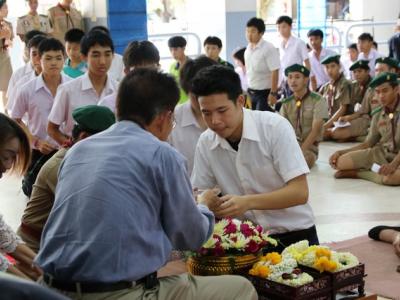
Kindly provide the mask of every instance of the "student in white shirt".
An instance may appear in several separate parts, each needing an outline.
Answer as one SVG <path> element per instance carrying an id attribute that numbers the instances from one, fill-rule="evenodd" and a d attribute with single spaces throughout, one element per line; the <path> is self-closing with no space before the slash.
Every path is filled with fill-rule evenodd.
<path id="1" fill-rule="evenodd" d="M 98 31 L 94 31 L 82 38 L 81 45 L 81 52 L 88 64 L 88 72 L 85 74 L 65 84 L 61 85 L 54 100 L 54 104 L 49 116 L 48 129 L 48 134 L 60 145 L 68 141 L 74 124 L 72 116 L 72 111 L 76 108 L 87 105 L 94 104 L 98 104 L 102 98 L 115 92 L 117 88 L 117 83 L 106 74 L 111 66 L 114 50 L 114 46 L 110 37 L 102 32 Z"/>
<path id="2" fill-rule="evenodd" d="M 284 70 L 288 67 L 292 65 L 297 64 L 304 65 L 311 73 L 313 72 L 309 59 L 307 47 L 306 43 L 299 38 L 292 36 L 292 24 L 293 20 L 288 16 L 280 16 L 276 22 L 278 29 L 278 31 L 282 39 L 279 45 L 281 70 L 280 68 L 280 78 L 281 86 L 284 92 L 285 97 L 289 97 L 292 93 L 288 86 L 286 78 L 284 74 Z"/>
<path id="3" fill-rule="evenodd" d="M 321 63 L 322 60 L 329 56 L 336 54 L 335 52 L 329 49 L 323 48 L 322 45 L 324 35 L 321 29 L 312 29 L 306 34 L 309 40 L 309 44 L 312 49 L 309 53 L 309 60 L 312 70 L 310 78 L 311 80 L 311 87 L 313 91 L 317 91 L 321 86 L 330 80 L 326 72 L 325 67 Z"/>
<path id="4" fill-rule="evenodd" d="M 358 60 L 368 60 L 369 62 L 370 72 L 370 76 L 373 77 L 375 76 L 375 63 L 376 59 L 383 56 L 382 54 L 378 53 L 378 51 L 377 50 L 373 48 L 373 38 L 371 34 L 369 33 L 362 33 L 358 38 L 358 42 L 357 44 L 360 52 L 358 56 Z"/>
<path id="5" fill-rule="evenodd" d="M 115 52 L 113 58 L 108 74 L 112 79 L 118 82 L 122 80 L 125 75 L 124 68 L 123 56 Z M 110 36 L 111 39 L 111 35 L 109 30 L 107 27 L 98 25 L 100 26 L 94 26 L 89 32 L 89 33 L 97 30 L 102 32 Z"/>
<path id="6" fill-rule="evenodd" d="M 353 80 L 354 78 L 353 74 L 352 73 L 349 69 L 358 59 L 359 52 L 356 43 L 351 43 L 347 48 L 347 53 L 341 57 L 341 64 L 343 68 L 343 72 L 346 78 L 346 79 Z"/>
<path id="7" fill-rule="evenodd" d="M 205 56 L 200 56 L 197 58 L 186 62 L 180 71 L 180 85 L 185 92 L 189 97 L 189 101 L 186 102 L 177 106 L 176 107 L 174 112 L 176 123 L 169 137 L 169 143 L 181 153 L 184 155 L 187 160 L 187 167 L 189 176 L 192 172 L 195 152 L 197 143 L 200 136 L 208 127 L 203 118 L 198 101 L 197 96 L 192 93 L 192 80 L 199 71 L 209 66 L 217 64 L 215 61 Z"/>
<path id="8" fill-rule="evenodd" d="M 246 38 L 249 43 L 245 51 L 245 57 L 246 71 L 248 82 L 248 92 L 250 96 L 253 110 L 270 111 L 275 111 L 269 104 L 273 105 L 277 102 L 278 94 L 278 84 L 280 63 L 279 58 L 279 52 L 271 43 L 264 40 L 263 37 L 265 30 L 265 25 L 263 20 L 259 18 L 251 18 L 246 25 Z"/>
<path id="9" fill-rule="evenodd" d="M 41 72 L 41 66 L 40 59 L 38 51 L 38 46 L 42 40 L 44 40 L 47 36 L 40 34 L 30 39 L 27 46 L 29 53 L 29 62 L 20 68 L 15 71 L 12 76 L 9 83 L 7 93 L 8 100 L 7 105 L 7 109 L 10 114 L 12 109 L 17 92 L 18 88 L 22 86 L 25 83 L 39 75 Z"/>
<path id="10" fill-rule="evenodd" d="M 125 49 L 123 58 L 124 64 L 124 69 L 125 75 L 136 68 L 141 67 L 145 67 L 158 68 L 160 59 L 159 51 L 152 42 L 148 41 L 132 41 Z M 116 111 L 116 106 L 117 90 L 113 93 L 105 97 L 99 101 L 98 105 L 105 106 L 115 113 Z"/>
<path id="11" fill-rule="evenodd" d="M 38 49 L 42 70 L 42 74 L 25 84 L 18 93 L 11 111 L 12 111 L 11 117 L 17 121 L 21 126 L 25 128 L 30 138 L 32 145 L 32 158 L 31 165 L 24 179 L 23 190 L 29 197 L 37 174 L 40 169 L 36 164 L 40 159 L 40 165 L 42 165 L 54 154 L 58 147 L 57 143 L 49 137 L 46 130 L 48 117 L 53 105 L 54 98 L 57 92 L 58 86 L 71 78 L 61 74 L 64 65 L 65 51 L 63 44 L 59 40 L 52 38 L 45 38 L 39 45 Z M 27 126 L 22 122 L 22 118 L 26 113 L 28 118 Z"/>
<path id="12" fill-rule="evenodd" d="M 191 181 L 194 188 L 207 189 L 218 186 L 224 196 L 214 199 L 217 207 L 213 209 L 216 217 L 243 217 L 262 225 L 280 240 L 280 248 L 307 238 L 311 244 L 319 244 L 312 210 L 308 202 L 308 187 L 306 175 L 309 171 L 293 129 L 289 122 L 280 115 L 269 112 L 252 111 L 243 108 L 244 100 L 240 85 L 240 78 L 235 72 L 219 66 L 211 66 L 199 72 L 193 80 L 192 91 L 198 98 L 203 117 L 209 128 L 201 136 L 197 145 Z"/>

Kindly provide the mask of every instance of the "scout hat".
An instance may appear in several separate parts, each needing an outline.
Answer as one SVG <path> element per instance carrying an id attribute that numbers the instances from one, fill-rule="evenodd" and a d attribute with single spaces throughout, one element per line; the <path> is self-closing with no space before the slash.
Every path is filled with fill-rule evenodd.
<path id="1" fill-rule="evenodd" d="M 376 59 L 375 64 L 380 63 L 385 64 L 392 68 L 398 68 L 399 64 L 399 62 L 397 60 L 390 57 L 381 57 Z"/>
<path id="2" fill-rule="evenodd" d="M 310 71 L 304 66 L 299 64 L 295 64 L 290 66 L 285 69 L 285 76 L 288 76 L 289 73 L 294 72 L 298 72 L 302 73 L 305 77 L 309 77 Z"/>
<path id="3" fill-rule="evenodd" d="M 334 54 L 336 55 L 331 55 L 327 57 L 321 61 L 321 64 L 328 64 L 334 62 L 338 64 L 340 64 L 340 55 L 338 55 Z"/>
<path id="4" fill-rule="evenodd" d="M 349 70 L 352 71 L 356 69 L 362 68 L 361 69 L 369 70 L 370 69 L 369 67 L 369 63 L 368 65 L 369 61 L 367 60 L 359 60 L 357 61 L 350 66 Z"/>
<path id="5" fill-rule="evenodd" d="M 382 73 L 377 76 L 370 82 L 369 87 L 374 88 L 378 86 L 387 82 L 390 83 L 397 83 L 397 74 L 388 72 L 383 72 L 385 73 Z"/>
<path id="6" fill-rule="evenodd" d="M 115 116 L 111 110 L 108 107 L 95 105 L 89 105 L 77 108 L 72 112 L 73 118 L 77 124 L 81 127 L 81 129 L 90 133 L 96 133 L 105 130 L 109 127 L 115 123 Z"/>

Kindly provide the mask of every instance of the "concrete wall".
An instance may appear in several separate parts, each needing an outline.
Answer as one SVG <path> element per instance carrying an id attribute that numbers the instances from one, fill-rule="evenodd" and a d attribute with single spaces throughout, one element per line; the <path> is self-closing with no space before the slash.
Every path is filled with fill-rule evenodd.
<path id="1" fill-rule="evenodd" d="M 232 54 L 235 49 L 246 46 L 247 44 L 245 33 L 246 24 L 249 19 L 256 16 L 257 4 L 257 0 L 225 0 L 226 33 L 226 41 L 227 39 L 225 50 L 227 60 L 232 61 Z"/>
<path id="2" fill-rule="evenodd" d="M 372 19 L 376 22 L 388 21 L 395 22 L 398 18 L 400 11 L 400 1 L 398 0 L 350 0 L 350 13 L 351 19 L 356 20 Z M 368 32 L 373 35 L 378 43 L 381 42 L 386 43 L 389 38 L 394 34 L 394 25 L 388 25 L 382 26 L 376 25 L 378 26 L 366 26 L 354 28 L 350 32 L 350 37 L 356 42 L 358 35 L 364 32 Z M 386 55 L 388 51 L 386 44 L 380 44 L 378 51 Z"/>

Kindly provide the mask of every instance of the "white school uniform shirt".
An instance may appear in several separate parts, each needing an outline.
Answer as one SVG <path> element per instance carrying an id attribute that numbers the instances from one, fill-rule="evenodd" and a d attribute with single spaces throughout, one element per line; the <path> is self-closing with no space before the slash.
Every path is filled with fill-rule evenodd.
<path id="1" fill-rule="evenodd" d="M 375 75 L 375 62 L 377 58 L 382 57 L 384 56 L 381 54 L 376 50 L 372 48 L 369 53 L 367 57 L 364 52 L 359 53 L 358 58 L 358 60 L 369 60 L 369 64 L 370 71 L 369 73 L 371 77 L 374 77 Z"/>
<path id="2" fill-rule="evenodd" d="M 174 114 L 176 122 L 176 125 L 173 129 L 169 137 L 168 142 L 182 154 L 187 160 L 187 167 L 189 176 L 192 173 L 194 161 L 194 157 L 197 143 L 200 136 L 204 131 L 200 126 L 197 121 L 192 111 L 190 101 L 186 102 L 186 103 L 178 105 L 175 109 Z"/>
<path id="3" fill-rule="evenodd" d="M 15 87 L 18 87 L 17 83 L 20 79 L 29 75 L 35 74 L 35 72 L 30 62 L 29 62 L 15 71 L 14 71 L 11 77 L 8 85 L 7 94 L 8 100 L 6 109 L 10 112 L 13 105 L 14 99 L 16 93 L 15 91 Z"/>
<path id="4" fill-rule="evenodd" d="M 271 88 L 272 80 L 272 71 L 280 69 L 279 53 L 272 43 L 268 42 L 263 39 L 261 39 L 253 49 L 249 43 L 245 51 L 246 73 L 247 77 L 248 87 L 255 90 L 263 90 Z"/>
<path id="5" fill-rule="evenodd" d="M 334 51 L 329 49 L 323 48 L 322 48 L 319 59 L 316 56 L 314 51 L 313 50 L 308 53 L 309 61 L 310 61 L 311 71 L 310 76 L 315 76 L 317 83 L 317 87 L 321 86 L 330 80 L 330 79 L 326 72 L 325 68 L 321 63 L 322 60 L 329 56 L 338 54 Z"/>
<path id="6" fill-rule="evenodd" d="M 269 112 L 247 110 L 243 108 L 244 114 L 242 136 L 237 153 L 228 142 L 209 129 L 202 134 L 198 142 L 195 155 L 194 167 L 191 179 L 193 188 L 206 189 L 218 186 L 223 194 L 232 194 L 239 195 L 269 193 L 284 187 L 287 182 L 294 178 L 309 172 L 308 168 L 292 127 L 288 121 L 280 115 Z M 314 217 L 310 204 L 306 204 L 278 210 L 250 210 L 245 213 L 244 217 L 260 225 L 274 233 L 278 233 L 306 229 L 314 225 Z"/>
<path id="7" fill-rule="evenodd" d="M 123 58 L 120 54 L 116 53 L 114 53 L 114 57 L 113 58 L 112 63 L 108 72 L 108 75 L 113 79 L 118 82 L 120 82 L 123 78 L 125 76 L 124 71 L 124 67 Z"/>
<path id="8" fill-rule="evenodd" d="M 286 68 L 294 64 L 298 64 L 303 65 L 305 60 L 308 59 L 308 52 L 307 47 L 305 42 L 299 38 L 292 36 L 290 36 L 285 46 L 283 40 L 279 43 L 280 65 L 281 63 L 280 76 L 280 82 L 285 78 L 284 71 Z"/>
<path id="9" fill-rule="evenodd" d="M 76 108 L 88 105 L 97 105 L 102 98 L 113 93 L 117 90 L 117 82 L 108 76 L 105 86 L 102 91 L 101 95 L 99 96 L 94 88 L 87 72 L 85 74 L 75 79 L 60 86 L 57 92 L 52 109 L 49 116 L 49 121 L 60 126 L 60 131 L 69 136 L 71 135 L 74 124 L 72 113 Z"/>
<path id="10" fill-rule="evenodd" d="M 114 114 L 116 111 L 116 104 L 117 92 L 116 92 L 112 94 L 107 96 L 100 100 L 98 104 L 99 106 L 103 106 L 108 107 Z"/>
<path id="11" fill-rule="evenodd" d="M 47 131 L 48 118 L 54 102 L 54 98 L 44 81 L 42 75 L 39 75 L 22 86 L 13 104 L 11 116 L 13 118 L 21 118 L 27 113 L 27 126 L 32 135 L 42 140 L 45 140 L 56 146 L 58 146 L 56 142 L 48 136 Z M 63 84 L 71 80 L 71 78 L 61 73 L 61 83 Z"/>
<path id="12" fill-rule="evenodd" d="M 357 61 L 351 61 L 351 59 L 347 56 L 349 55 L 344 55 L 346 56 L 341 56 L 341 58 L 340 60 L 344 75 L 345 75 L 346 79 L 351 80 L 353 80 L 354 79 L 352 71 L 350 71 L 350 69 L 351 65 Z"/>

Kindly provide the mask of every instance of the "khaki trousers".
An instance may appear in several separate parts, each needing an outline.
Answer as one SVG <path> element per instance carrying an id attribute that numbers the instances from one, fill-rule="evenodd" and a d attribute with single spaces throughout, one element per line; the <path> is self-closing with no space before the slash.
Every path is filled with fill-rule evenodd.
<path id="1" fill-rule="evenodd" d="M 166 300 L 189 300 L 193 299 L 200 300 L 253 300 L 258 299 L 257 293 L 251 283 L 245 277 L 228 275 L 218 276 L 194 276 L 187 273 L 183 274 L 159 278 L 159 285 L 150 290 L 145 290 L 143 284 L 127 289 L 117 291 L 101 293 L 85 293 L 65 292 L 57 291 L 75 300 L 103 300 L 107 299 L 114 300 Z M 39 284 L 46 285 L 41 278 Z"/>

